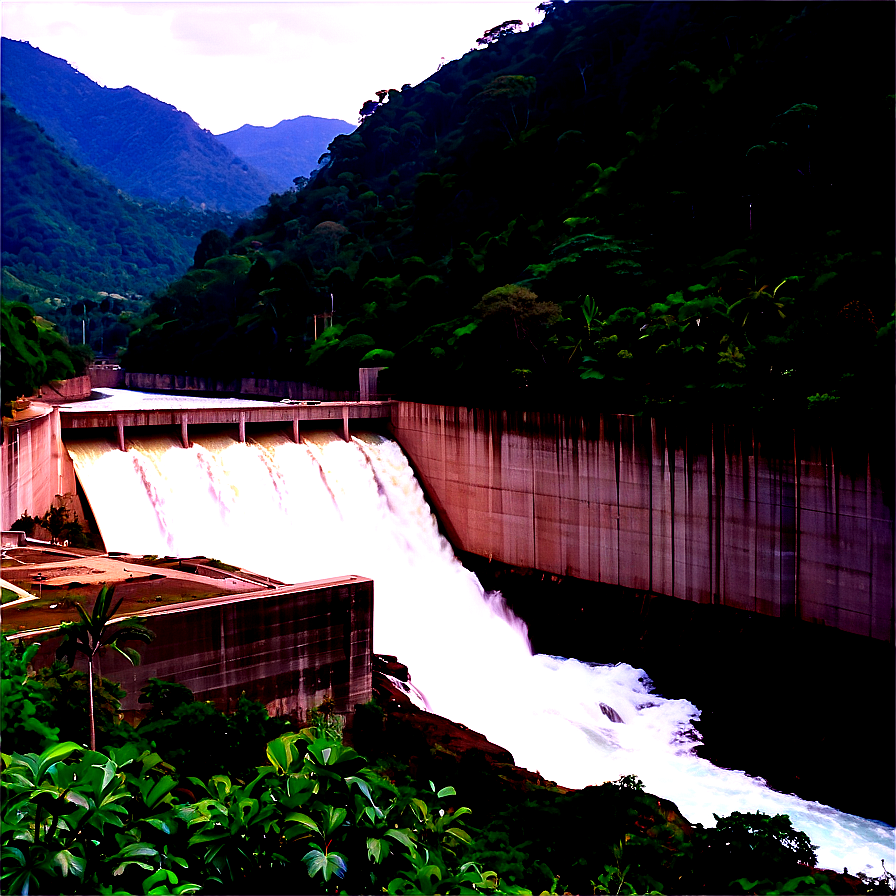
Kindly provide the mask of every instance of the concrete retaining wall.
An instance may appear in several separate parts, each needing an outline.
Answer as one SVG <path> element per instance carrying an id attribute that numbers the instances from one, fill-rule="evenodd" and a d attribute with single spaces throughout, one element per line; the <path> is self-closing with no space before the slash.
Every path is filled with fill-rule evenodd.
<path id="1" fill-rule="evenodd" d="M 894 637 L 894 498 L 886 492 L 866 453 L 844 459 L 829 446 L 802 443 L 794 432 L 763 434 L 735 426 L 702 425 L 674 428 L 643 418 L 596 414 L 585 418 L 533 412 L 504 412 L 399 402 L 393 410 L 393 432 L 415 467 L 453 543 L 462 550 L 518 566 L 707 603 L 718 603 L 768 615 L 798 618 L 885 640 Z"/>
<path id="2" fill-rule="evenodd" d="M 65 380 L 56 380 L 42 386 L 40 390 L 40 397 L 42 402 L 49 404 L 65 403 L 71 401 L 81 401 L 90 397 L 91 389 L 91 376 L 85 375 Z"/>
<path id="3" fill-rule="evenodd" d="M 57 495 L 72 495 L 68 505 L 83 520 L 84 514 L 76 494 L 76 476 L 71 460 L 62 448 L 59 409 L 36 403 L 11 422 L 4 422 L 2 451 L 0 451 L 0 528 L 7 529 L 25 513 L 38 517 L 50 508 Z"/>
<path id="4" fill-rule="evenodd" d="M 89 377 L 93 388 L 125 388 L 125 371 L 120 367 L 108 365 L 100 365 L 89 368 Z"/>
<path id="5" fill-rule="evenodd" d="M 335 702 L 337 713 L 349 714 L 356 704 L 371 700 L 373 591 L 373 580 L 357 577 L 334 582 L 297 586 L 293 593 L 271 595 L 263 592 L 236 598 L 218 599 L 140 615 L 156 637 L 150 645 L 138 645 L 142 661 L 136 668 L 110 650 L 102 659 L 101 674 L 120 683 L 127 693 L 121 708 L 132 714 L 140 712 L 139 693 L 152 677 L 187 685 L 200 700 L 212 700 L 224 711 L 233 711 L 242 693 L 265 704 L 272 715 L 291 715 L 303 718 L 306 710 L 318 705 L 328 693 Z M 45 641 L 34 661 L 38 666 L 52 662 L 59 638 Z M 80 659 L 77 668 L 87 668 Z"/>

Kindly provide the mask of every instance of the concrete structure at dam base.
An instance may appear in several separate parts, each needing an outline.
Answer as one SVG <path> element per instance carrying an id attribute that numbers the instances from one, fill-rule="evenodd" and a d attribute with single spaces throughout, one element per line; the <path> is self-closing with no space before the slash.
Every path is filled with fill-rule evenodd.
<path id="1" fill-rule="evenodd" d="M 149 561 L 134 557 L 51 547 L 34 541 L 5 539 L 5 554 L 19 563 L 3 573 L 21 597 L 4 605 L 3 630 L 30 641 L 39 640 L 42 646 L 32 662 L 38 668 L 52 663 L 61 638 L 53 635 L 61 621 L 78 619 L 72 595 L 88 608 L 103 584 L 115 586 L 115 600 L 123 599 L 116 620 L 138 615 L 155 636 L 150 644 L 135 644 L 142 659 L 136 667 L 114 651 L 103 652 L 101 674 L 119 683 L 126 692 L 120 709 L 131 722 L 146 712 L 138 700 L 141 691 L 154 677 L 188 686 L 198 700 L 213 701 L 219 709 L 232 712 L 243 695 L 264 704 L 271 716 L 288 716 L 301 720 L 326 697 L 333 701 L 334 711 L 346 717 L 372 696 L 373 581 L 356 575 L 288 585 L 231 567 L 223 571 L 197 558 L 187 561 Z M 86 670 L 85 659 L 79 655 L 74 667 Z"/>

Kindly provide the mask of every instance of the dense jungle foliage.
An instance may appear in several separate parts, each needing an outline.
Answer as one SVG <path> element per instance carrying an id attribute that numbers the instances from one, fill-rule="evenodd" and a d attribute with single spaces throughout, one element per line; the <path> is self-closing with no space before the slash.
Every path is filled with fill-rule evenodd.
<path id="1" fill-rule="evenodd" d="M 191 206 L 234 212 L 250 212 L 265 201 L 274 187 L 264 175 L 245 163 L 185 113 L 130 86 L 112 89 L 96 84 L 65 61 L 45 53 L 26 42 L 3 38 L 0 68 L 4 91 L 23 116 L 39 123 L 63 150 L 82 165 L 91 167 L 129 195 L 166 204 L 183 200 Z"/>
<path id="2" fill-rule="evenodd" d="M 92 356 L 85 346 L 71 346 L 58 332 L 52 323 L 35 314 L 32 308 L 25 303 L 1 301 L 0 306 L 0 350 L 2 354 L 2 389 L 3 415 L 8 416 L 12 404 L 18 397 L 34 395 L 42 385 L 54 380 L 65 379 L 83 374 Z"/>
<path id="3" fill-rule="evenodd" d="M 251 226 L 205 236 L 194 269 L 155 298 L 150 315 L 130 341 L 125 363 L 132 369 L 231 375 L 252 373 L 352 387 L 358 366 L 384 366 L 383 387 L 409 399 L 473 403 L 587 405 L 623 412 L 707 412 L 830 420 L 835 411 L 862 412 L 891 407 L 893 358 L 892 223 L 889 183 L 893 152 L 892 6 L 887 4 L 791 3 L 544 3 L 545 21 L 523 34 L 507 22 L 479 41 L 483 48 L 450 63 L 415 87 L 379 91 L 363 107 L 359 130 L 334 139 L 319 171 L 300 189 L 275 196 Z M 314 341 L 314 314 L 336 313 Z"/>
<path id="4" fill-rule="evenodd" d="M 121 689 L 107 678 L 93 681 L 98 747 L 86 749 L 86 675 L 60 663 L 31 672 L 35 647 L 14 647 L 4 636 L 2 645 L 2 880 L 4 893 L 435 893 L 825 893 L 846 880 L 857 893 L 892 892 L 886 873 L 876 880 L 813 870 L 814 848 L 785 816 L 733 813 L 709 829 L 688 824 L 669 803 L 647 793 L 635 777 L 567 793 L 548 786 L 511 786 L 474 750 L 459 758 L 388 717 L 375 702 L 357 708 L 350 747 L 344 743 L 341 722 L 326 700 L 301 724 L 268 717 L 263 707 L 244 698 L 230 716 L 195 698 L 186 687 L 153 678 L 140 696 L 148 712 L 136 729 L 119 720 Z"/>
<path id="5" fill-rule="evenodd" d="M 84 341 L 96 352 L 111 354 L 125 346 L 134 321 L 146 311 L 148 295 L 188 270 L 201 235 L 211 227 L 236 227 L 240 219 L 228 214 L 203 211 L 183 204 L 170 206 L 132 200 L 93 172 L 68 158 L 38 125 L 22 117 L 5 99 L 2 105 L 2 276 L 3 297 L 28 303 L 44 318 L 54 323 L 73 346 Z"/>

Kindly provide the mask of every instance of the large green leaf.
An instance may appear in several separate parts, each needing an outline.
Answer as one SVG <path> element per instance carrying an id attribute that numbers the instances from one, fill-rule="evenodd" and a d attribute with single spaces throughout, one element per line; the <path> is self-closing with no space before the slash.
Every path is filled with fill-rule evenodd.
<path id="1" fill-rule="evenodd" d="M 287 832 L 285 836 L 290 837 L 290 831 L 311 830 L 321 835 L 322 833 L 317 823 L 309 816 L 305 814 L 296 812 L 290 812 L 284 816 L 284 822 L 294 822 L 296 827 Z"/>
<path id="2" fill-rule="evenodd" d="M 52 859 L 51 864 L 58 867 L 61 871 L 64 878 L 70 874 L 83 879 L 84 872 L 86 867 L 86 859 L 73 855 L 70 850 L 63 850 L 56 853 Z"/>
<path id="3" fill-rule="evenodd" d="M 347 809 L 340 807 L 327 806 L 324 820 L 325 828 L 324 835 L 329 837 L 332 833 L 344 823 L 347 815 Z"/>
<path id="4" fill-rule="evenodd" d="M 338 853 L 334 852 L 326 853 L 317 848 L 307 851 L 303 859 L 308 869 L 308 874 L 312 877 L 321 872 L 324 880 L 328 881 L 334 875 L 342 879 L 346 871 L 346 863 L 344 857 Z"/>
<path id="5" fill-rule="evenodd" d="M 456 827 L 446 828 L 445 833 L 449 834 L 465 843 L 470 844 L 472 843 L 472 838 L 465 830 Z"/>
<path id="6" fill-rule="evenodd" d="M 361 778 L 356 776 L 347 776 L 344 781 L 350 786 L 353 784 L 357 785 L 361 792 L 366 796 L 375 812 L 379 817 L 383 817 L 383 812 L 376 804 L 369 784 Z"/>
<path id="7" fill-rule="evenodd" d="M 391 838 L 406 846 L 413 851 L 416 849 L 415 845 L 411 838 L 407 829 L 391 829 L 386 832 L 386 836 Z"/>
<path id="8" fill-rule="evenodd" d="M 368 857 L 379 865 L 389 854 L 389 844 L 385 839 L 379 838 L 367 838 Z"/>
<path id="9" fill-rule="evenodd" d="M 170 776 L 166 775 L 150 786 L 152 787 L 144 794 L 144 801 L 149 809 L 155 808 L 162 801 L 166 798 L 177 785 L 177 780 Z"/>
<path id="10" fill-rule="evenodd" d="M 282 774 L 290 772 L 294 763 L 298 760 L 298 751 L 294 743 L 300 735 L 284 735 L 269 743 L 266 750 L 267 756 L 272 765 Z"/>
<path id="11" fill-rule="evenodd" d="M 54 764 L 69 757 L 73 752 L 85 749 L 76 743 L 69 741 L 65 741 L 53 745 L 39 755 L 39 762 L 35 776 L 35 784 L 39 782 Z"/>

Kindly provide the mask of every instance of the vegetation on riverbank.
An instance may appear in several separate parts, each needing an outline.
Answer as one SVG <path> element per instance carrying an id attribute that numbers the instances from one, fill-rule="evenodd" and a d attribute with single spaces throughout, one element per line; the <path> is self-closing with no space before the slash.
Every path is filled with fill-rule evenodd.
<path id="1" fill-rule="evenodd" d="M 263 707 L 244 699 L 231 717 L 198 700 L 184 687 L 154 680 L 141 697 L 151 707 L 136 730 L 116 718 L 121 689 L 106 680 L 96 681 L 97 751 L 83 748 L 86 711 L 85 676 L 58 664 L 35 674 L 27 668 L 35 648 L 16 648 L 3 638 L 3 892 L 86 893 L 372 893 L 701 893 L 833 893 L 834 876 L 811 870 L 815 854 L 806 836 L 792 830 L 788 818 L 734 813 L 711 830 L 689 825 L 671 804 L 643 791 L 635 778 L 568 793 L 502 776 L 475 750 L 455 756 L 373 702 L 358 709 L 353 728 L 354 748 L 342 743 L 341 729 L 326 702 L 303 723 L 268 719 Z M 848 883 L 852 892 L 892 892 L 884 883 L 836 875 L 836 884 Z"/>

